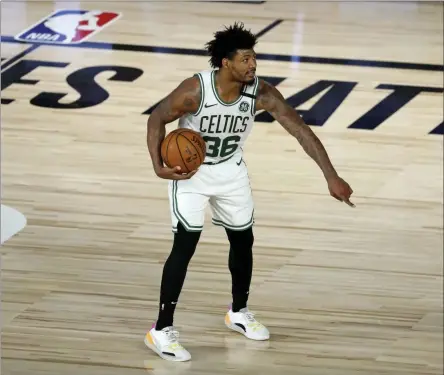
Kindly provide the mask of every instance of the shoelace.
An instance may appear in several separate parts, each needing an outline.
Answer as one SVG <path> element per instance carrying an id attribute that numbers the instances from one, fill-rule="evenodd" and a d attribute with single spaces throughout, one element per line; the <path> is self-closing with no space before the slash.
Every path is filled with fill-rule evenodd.
<path id="1" fill-rule="evenodd" d="M 179 332 L 170 327 L 169 327 L 164 330 L 167 336 L 167 337 L 171 344 L 177 343 L 179 338 Z"/>
<path id="2" fill-rule="evenodd" d="M 178 342 L 179 336 L 179 332 L 170 327 L 164 329 L 164 331 L 169 341 L 168 345 L 166 346 L 172 350 L 179 350 L 183 349 L 182 345 Z"/>
<path id="3" fill-rule="evenodd" d="M 254 331 L 255 331 L 262 328 L 262 324 L 256 321 L 254 317 L 254 313 L 250 312 L 246 312 L 245 315 L 246 318 L 249 323 L 248 324 L 249 327 Z"/>
<path id="4" fill-rule="evenodd" d="M 254 323 L 256 321 L 254 317 L 254 313 L 250 312 L 246 312 L 245 315 L 246 318 L 249 322 Z"/>

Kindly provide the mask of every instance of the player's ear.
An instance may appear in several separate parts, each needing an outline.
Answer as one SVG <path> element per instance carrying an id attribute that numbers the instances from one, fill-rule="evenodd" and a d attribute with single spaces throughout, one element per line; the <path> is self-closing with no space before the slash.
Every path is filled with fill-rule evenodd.
<path id="1" fill-rule="evenodd" d="M 223 58 L 222 61 L 222 67 L 227 68 L 228 68 L 229 64 L 229 59 L 227 58 Z"/>

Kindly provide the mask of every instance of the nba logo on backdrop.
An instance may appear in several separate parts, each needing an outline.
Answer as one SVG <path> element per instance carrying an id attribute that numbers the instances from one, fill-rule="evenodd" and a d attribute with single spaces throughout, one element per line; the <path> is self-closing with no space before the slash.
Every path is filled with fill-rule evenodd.
<path id="1" fill-rule="evenodd" d="M 77 10 L 59 10 L 48 16 L 15 37 L 16 40 L 32 42 L 39 42 L 63 44 L 75 44 L 80 43 L 100 31 L 118 18 L 121 14 L 116 12 Z"/>

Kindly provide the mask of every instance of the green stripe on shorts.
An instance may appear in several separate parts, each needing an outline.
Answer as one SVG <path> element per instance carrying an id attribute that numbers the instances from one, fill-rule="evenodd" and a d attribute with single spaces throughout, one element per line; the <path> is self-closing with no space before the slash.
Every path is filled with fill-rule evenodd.
<path id="1" fill-rule="evenodd" d="M 203 228 L 203 226 L 190 225 L 187 221 L 179 211 L 178 209 L 177 196 L 177 185 L 178 181 L 176 180 L 174 181 L 173 182 L 173 212 L 176 217 L 181 223 L 185 228 L 188 231 L 201 231 Z M 173 227 L 173 229 L 178 229 Z"/>

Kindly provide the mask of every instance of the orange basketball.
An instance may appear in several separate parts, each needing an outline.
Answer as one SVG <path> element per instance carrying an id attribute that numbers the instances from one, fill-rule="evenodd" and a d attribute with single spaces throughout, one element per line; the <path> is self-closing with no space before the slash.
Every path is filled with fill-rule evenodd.
<path id="1" fill-rule="evenodd" d="M 168 167 L 173 168 L 178 166 L 181 168 L 181 172 L 188 173 L 198 168 L 204 161 L 206 150 L 206 146 L 205 142 L 199 133 L 190 129 L 180 128 L 172 131 L 166 136 L 161 145 L 161 156 L 164 162 Z"/>

